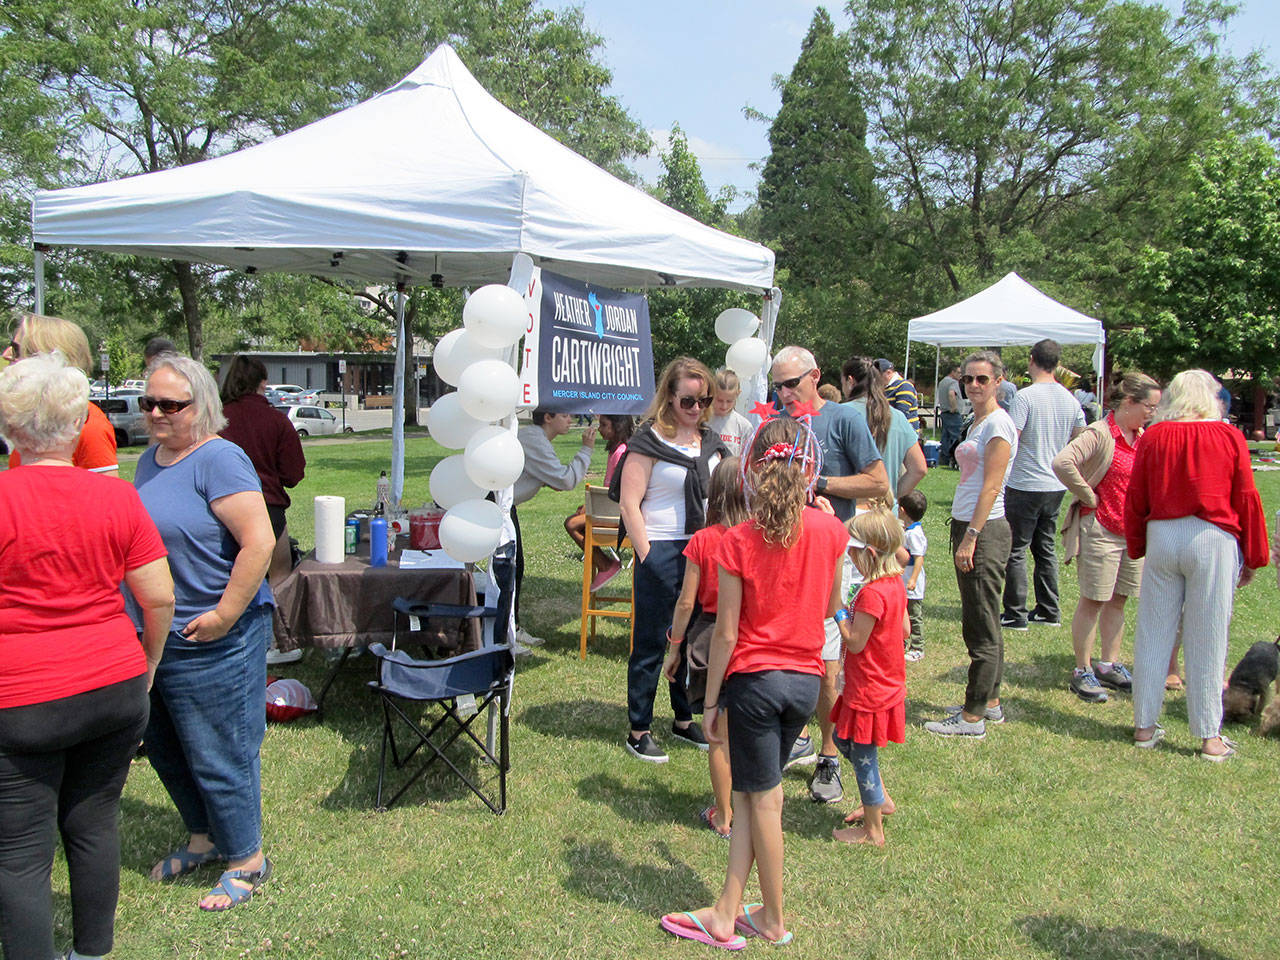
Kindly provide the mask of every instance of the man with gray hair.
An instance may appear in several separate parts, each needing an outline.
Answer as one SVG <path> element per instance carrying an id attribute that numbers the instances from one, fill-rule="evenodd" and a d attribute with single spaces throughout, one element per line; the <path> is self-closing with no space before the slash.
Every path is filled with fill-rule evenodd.
<path id="1" fill-rule="evenodd" d="M 822 471 L 816 483 L 816 493 L 829 501 L 837 517 L 845 522 L 853 516 L 856 500 L 879 498 L 889 493 L 890 487 L 883 461 L 866 422 L 865 415 L 858 408 L 825 401 L 818 393 L 820 371 L 812 352 L 800 346 L 786 346 L 776 354 L 771 370 L 772 386 L 787 415 L 797 418 L 811 414 L 811 427 L 823 453 Z M 836 679 L 840 669 L 841 635 L 834 619 L 825 620 L 826 640 L 823 652 L 826 673 L 822 681 L 817 714 L 822 734 L 822 751 L 815 757 L 811 739 L 806 733 L 797 740 L 786 766 L 817 763 L 810 785 L 810 795 L 815 802 L 834 803 L 843 799 L 838 752 L 834 737 L 834 723 L 828 718 L 836 701 Z M 852 578 L 852 564 L 846 554 L 842 570 L 842 596 L 846 597 Z"/>

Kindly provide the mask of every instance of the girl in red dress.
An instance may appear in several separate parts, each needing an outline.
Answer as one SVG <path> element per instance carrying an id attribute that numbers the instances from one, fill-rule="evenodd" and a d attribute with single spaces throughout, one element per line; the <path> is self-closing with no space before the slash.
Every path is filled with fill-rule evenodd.
<path id="1" fill-rule="evenodd" d="M 884 789 L 878 766 L 878 747 L 905 740 L 905 665 L 902 642 L 910 634 L 906 592 L 896 554 L 903 541 L 900 521 L 886 511 L 877 510 L 856 516 L 848 522 L 851 558 L 864 581 L 851 610 L 841 609 L 835 615 L 845 644 L 844 685 L 830 718 L 835 724 L 836 745 L 853 764 L 862 804 L 844 820 L 849 826 L 833 829 L 833 837 L 840 842 L 884 845 L 883 816 L 896 810 Z"/>

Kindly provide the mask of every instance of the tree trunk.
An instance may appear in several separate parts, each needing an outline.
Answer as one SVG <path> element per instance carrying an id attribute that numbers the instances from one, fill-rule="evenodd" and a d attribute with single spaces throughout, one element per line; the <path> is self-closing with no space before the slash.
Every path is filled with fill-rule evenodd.
<path id="1" fill-rule="evenodd" d="M 182 302 L 183 314 L 187 329 L 190 355 L 194 360 L 202 360 L 203 344 L 203 330 L 196 282 L 190 262 L 180 261 L 173 261 L 173 266 L 177 279 Z"/>

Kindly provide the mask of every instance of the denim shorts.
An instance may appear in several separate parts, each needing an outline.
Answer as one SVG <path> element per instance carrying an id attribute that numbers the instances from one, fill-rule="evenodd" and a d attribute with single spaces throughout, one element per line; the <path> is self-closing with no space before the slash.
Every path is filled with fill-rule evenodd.
<path id="1" fill-rule="evenodd" d="M 733 791 L 762 793 L 781 784 L 783 767 L 797 738 L 817 706 L 821 679 L 818 675 L 793 671 L 771 670 L 753 673 L 734 673 L 726 680 L 721 699 L 727 701 L 730 763 Z"/>

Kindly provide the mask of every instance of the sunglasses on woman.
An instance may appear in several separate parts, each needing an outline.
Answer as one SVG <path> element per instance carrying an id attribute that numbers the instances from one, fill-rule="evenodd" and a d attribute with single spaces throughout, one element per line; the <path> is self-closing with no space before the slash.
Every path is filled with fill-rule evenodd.
<path id="1" fill-rule="evenodd" d="M 678 398 L 679 406 L 685 410 L 691 410 L 695 405 L 702 409 L 706 408 L 712 403 L 713 399 L 711 396 L 698 397 L 690 396 L 682 396 Z"/>
<path id="2" fill-rule="evenodd" d="M 193 403 L 192 399 L 182 401 L 167 399 L 158 399 L 148 396 L 144 396 L 139 399 L 139 405 L 143 411 L 149 413 L 158 408 L 166 415 L 176 414 Z"/>
<path id="3" fill-rule="evenodd" d="M 961 379 L 965 385 L 970 385 L 976 382 L 977 383 L 984 386 L 991 382 L 992 377 L 988 375 L 972 375 L 964 374 Z"/>

